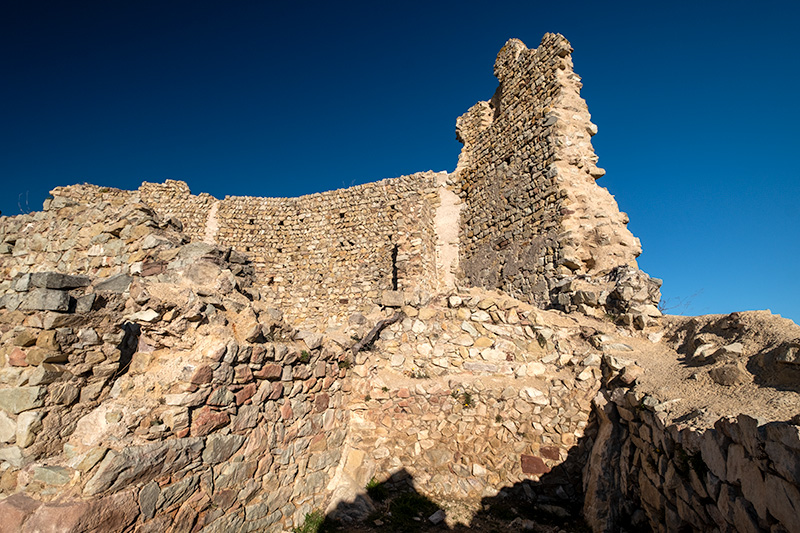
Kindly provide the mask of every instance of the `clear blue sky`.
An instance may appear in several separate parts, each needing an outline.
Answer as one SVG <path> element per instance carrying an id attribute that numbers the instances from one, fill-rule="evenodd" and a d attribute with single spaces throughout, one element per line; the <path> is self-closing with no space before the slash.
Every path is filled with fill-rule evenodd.
<path id="1" fill-rule="evenodd" d="M 453 170 L 460 147 L 454 135 L 455 119 L 477 101 L 490 98 L 497 84 L 491 73 L 495 54 L 511 36 L 535 48 L 546 31 L 563 33 L 574 45 L 574 64 L 585 85 L 583 93 L 600 131 L 593 143 L 607 174 L 599 183 L 614 194 L 644 247 L 639 266 L 664 281 L 665 302 L 677 313 L 698 314 L 767 308 L 800 322 L 800 209 L 799 147 L 800 7 L 796 2 L 466 2 L 357 2 L 63 1 L 5 0 L 0 7 L 0 181 L 4 189 L 0 204 L 3 215 L 38 209 L 54 186 L 84 182 L 133 189 L 143 181 L 186 180 L 194 193 L 225 195 L 296 196 L 426 170 Z"/>

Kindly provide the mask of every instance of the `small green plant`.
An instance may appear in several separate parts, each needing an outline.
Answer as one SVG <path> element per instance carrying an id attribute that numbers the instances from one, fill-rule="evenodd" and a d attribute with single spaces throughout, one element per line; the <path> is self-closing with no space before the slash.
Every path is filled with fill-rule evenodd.
<path id="1" fill-rule="evenodd" d="M 390 516 L 388 516 L 391 530 L 401 532 L 420 530 L 420 522 L 432 514 L 437 511 L 438 507 L 429 499 L 417 493 L 405 493 L 392 500 L 389 506 Z"/>
<path id="2" fill-rule="evenodd" d="M 302 350 L 299 358 L 301 362 L 306 363 L 308 363 L 310 359 L 310 353 L 306 350 Z"/>
<path id="3" fill-rule="evenodd" d="M 353 363 L 348 358 L 338 361 L 338 367 L 341 369 L 347 369 L 351 368 L 352 364 Z"/>
<path id="4" fill-rule="evenodd" d="M 364 398 L 364 401 L 367 402 L 371 400 L 371 395 L 367 394 Z"/>
<path id="5" fill-rule="evenodd" d="M 451 397 L 454 399 L 458 399 L 460 395 L 460 390 L 458 389 L 454 389 L 456 390 L 451 391 Z"/>
<path id="6" fill-rule="evenodd" d="M 367 484 L 365 488 L 367 493 L 372 500 L 377 501 L 382 501 L 386 499 L 387 495 L 387 490 L 383 483 L 378 482 L 373 476 Z"/>
<path id="7" fill-rule="evenodd" d="M 462 402 L 464 406 L 465 407 L 470 408 L 474 407 L 474 401 L 472 396 L 470 392 L 466 391 L 462 394 Z"/>
<path id="8" fill-rule="evenodd" d="M 390 389 L 386 386 L 384 386 L 380 389 L 384 392 L 388 392 L 389 390 Z"/>
<path id="9" fill-rule="evenodd" d="M 498 423 L 502 423 L 502 416 L 499 414 L 497 414 L 495 418 L 495 422 Z"/>
<path id="10" fill-rule="evenodd" d="M 101 187 L 99 190 L 100 193 L 105 193 L 110 192 L 111 189 L 107 187 Z"/>
<path id="11" fill-rule="evenodd" d="M 414 366 L 409 373 L 410 377 L 411 377 L 415 379 L 429 379 L 430 376 L 428 374 L 424 369 L 418 369 Z"/>
<path id="12" fill-rule="evenodd" d="M 319 533 L 325 521 L 325 516 L 319 509 L 305 515 L 303 525 L 292 528 L 293 533 Z"/>

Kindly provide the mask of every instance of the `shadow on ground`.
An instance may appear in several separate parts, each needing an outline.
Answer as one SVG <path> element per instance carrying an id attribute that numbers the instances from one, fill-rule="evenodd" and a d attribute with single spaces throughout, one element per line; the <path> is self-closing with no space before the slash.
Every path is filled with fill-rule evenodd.
<path id="1" fill-rule="evenodd" d="M 413 476 L 403 468 L 382 483 L 371 482 L 353 502 L 343 502 L 327 516 L 318 515 L 317 525 L 312 525 L 307 517 L 308 528 L 296 527 L 294 533 L 337 532 L 365 533 L 370 532 L 438 532 L 442 531 L 498 533 L 512 531 L 533 531 L 543 533 L 572 532 L 591 532 L 582 517 L 582 473 L 593 443 L 594 433 L 591 429 L 570 451 L 565 461 L 539 476 L 538 480 L 526 480 L 500 489 L 495 496 L 481 498 L 480 504 L 467 511 L 463 502 L 442 502 L 441 507 L 415 489 Z M 372 512 L 361 521 L 343 521 L 343 517 L 352 516 L 355 508 L 374 508 Z"/>

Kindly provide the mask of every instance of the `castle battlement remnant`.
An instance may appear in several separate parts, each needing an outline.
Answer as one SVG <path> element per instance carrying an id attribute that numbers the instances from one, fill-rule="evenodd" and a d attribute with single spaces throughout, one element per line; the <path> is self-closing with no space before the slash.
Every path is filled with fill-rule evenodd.
<path id="1" fill-rule="evenodd" d="M 145 183 L 136 191 L 128 192 L 86 185 L 56 188 L 52 196 L 90 204 L 114 198 L 139 199 L 160 214 L 180 220 L 187 235 L 194 239 L 236 249 L 252 260 L 259 281 L 273 303 L 301 320 L 324 315 L 346 317 L 368 301 L 379 304 L 385 291 L 399 291 L 412 302 L 448 284 L 499 289 L 544 308 L 613 308 L 614 312 L 647 321 L 649 306 L 658 302 L 658 284 L 635 270 L 641 244 L 626 228 L 627 216 L 620 212 L 612 196 L 594 182 L 606 172 L 599 168 L 590 140 L 597 130 L 580 95 L 580 78 L 572 71 L 571 46 L 561 35 L 547 34 L 538 48 L 530 50 L 518 39 L 511 39 L 498 54 L 494 69 L 500 84 L 492 99 L 475 105 L 457 120 L 457 136 L 464 146 L 453 174 L 425 172 L 349 188 L 292 198 L 225 197 L 222 201 L 206 194 L 192 195 L 186 183 L 169 180 L 162 184 Z M 615 297 L 620 277 L 635 284 L 636 299 Z M 637 274 L 622 276 L 619 269 L 630 269 Z"/>

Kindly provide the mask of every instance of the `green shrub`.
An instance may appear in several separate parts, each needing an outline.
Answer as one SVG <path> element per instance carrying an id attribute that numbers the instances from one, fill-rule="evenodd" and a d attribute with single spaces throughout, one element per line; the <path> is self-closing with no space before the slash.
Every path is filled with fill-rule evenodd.
<path id="1" fill-rule="evenodd" d="M 304 522 L 301 526 L 293 527 L 293 533 L 318 533 L 320 532 L 325 521 L 325 516 L 320 510 L 316 510 L 309 513 L 307 513 L 304 518 Z"/>
<path id="2" fill-rule="evenodd" d="M 382 501 L 386 499 L 387 495 L 387 490 L 383 483 L 378 482 L 373 476 L 367 484 L 365 488 L 368 495 L 375 501 Z"/>

